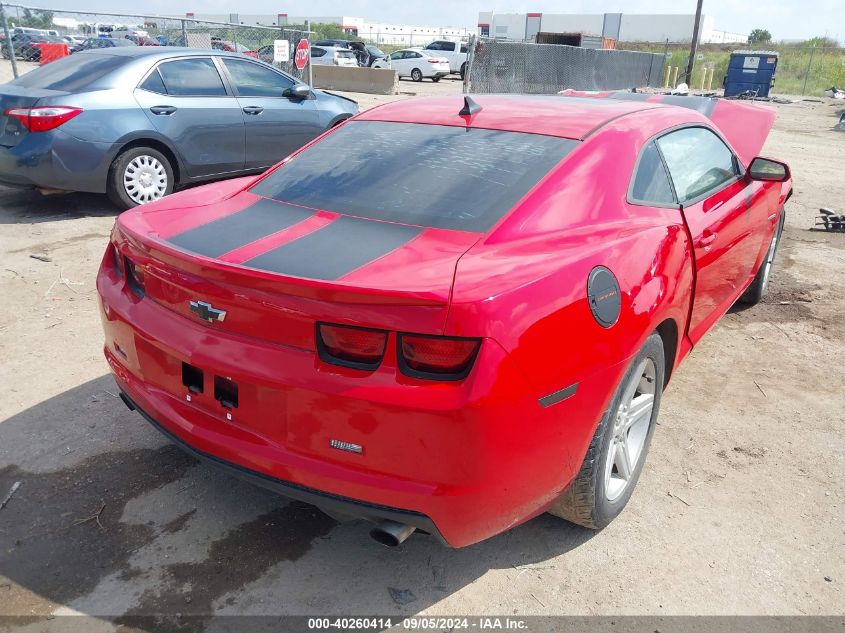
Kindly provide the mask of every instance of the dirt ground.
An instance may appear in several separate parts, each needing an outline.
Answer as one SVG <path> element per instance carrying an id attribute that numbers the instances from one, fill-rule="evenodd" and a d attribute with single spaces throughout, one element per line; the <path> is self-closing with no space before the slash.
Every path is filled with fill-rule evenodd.
<path id="1" fill-rule="evenodd" d="M 398 549 L 386 549 L 372 542 L 363 523 L 338 524 L 314 509 L 255 488 L 185 456 L 118 399 L 101 352 L 101 331 L 93 282 L 116 212 L 103 197 L 77 194 L 43 197 L 39 193 L 0 189 L 0 381 L 9 388 L 0 402 L 0 502 L 16 481 L 22 483 L 0 515 L 0 616 L 194 614 L 183 630 L 224 630 L 211 615 L 358 614 L 705 614 L 843 615 L 845 516 L 842 481 L 845 463 L 845 235 L 810 231 L 818 206 L 845 209 L 845 133 L 832 131 L 842 104 L 828 100 L 782 105 L 765 153 L 791 162 L 796 193 L 787 206 L 787 225 L 768 298 L 755 308 L 730 312 L 690 355 L 668 388 L 646 468 L 628 509 L 607 529 L 593 533 L 546 515 L 476 546 L 453 551 L 424 536 L 414 536 Z M 416 84 L 402 81 L 403 92 L 459 94 L 459 81 Z M 10 626 L 39 631 L 39 621 L 8 620 Z M 387 98 L 360 95 L 364 107 Z M 111 631 L 118 623 L 102 621 L 98 630 Z"/>

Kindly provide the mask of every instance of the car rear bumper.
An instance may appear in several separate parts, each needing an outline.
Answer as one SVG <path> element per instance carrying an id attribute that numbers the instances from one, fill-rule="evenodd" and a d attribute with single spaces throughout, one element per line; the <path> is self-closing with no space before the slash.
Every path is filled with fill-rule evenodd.
<path id="1" fill-rule="evenodd" d="M 0 183 L 7 185 L 99 193 L 105 193 L 108 173 L 114 151 L 114 144 L 82 141 L 59 130 L 49 132 L 29 133 L 16 146 L 0 146 Z"/>
<path id="2" fill-rule="evenodd" d="M 541 402 L 521 371 L 494 340 L 485 339 L 470 377 L 458 383 L 417 380 L 379 370 L 371 373 L 324 366 L 313 351 L 217 330 L 213 326 L 178 314 L 149 298 L 137 298 L 115 274 L 107 259 L 97 279 L 105 337 L 105 355 L 121 390 L 149 420 L 195 452 L 273 485 L 280 493 L 305 500 L 303 493 L 316 495 L 310 503 L 325 507 L 327 498 L 342 501 L 345 513 L 373 520 L 399 513 L 408 524 L 437 535 L 452 547 L 466 546 L 507 530 L 542 512 L 552 504 L 575 474 L 603 405 L 602 396 L 615 378 L 601 372 L 580 383 L 567 400 L 551 406 Z M 217 377 L 238 384 L 239 407 L 227 409 L 210 393 Z M 193 393 L 182 383 L 185 364 L 202 369 L 204 392 Z M 337 449 L 332 439 L 361 446 L 360 454 Z"/>
<path id="3" fill-rule="evenodd" d="M 432 535 L 446 545 L 445 540 L 439 532 L 431 519 L 420 513 L 368 503 L 312 489 L 279 479 L 223 460 L 213 455 L 200 451 L 171 432 L 137 404 L 121 388 L 120 397 L 129 409 L 137 412 L 153 426 L 183 450 L 198 459 L 222 469 L 234 476 L 284 496 L 316 506 L 331 516 L 345 516 L 361 518 L 374 522 L 389 520 L 414 527 L 419 530 Z"/>

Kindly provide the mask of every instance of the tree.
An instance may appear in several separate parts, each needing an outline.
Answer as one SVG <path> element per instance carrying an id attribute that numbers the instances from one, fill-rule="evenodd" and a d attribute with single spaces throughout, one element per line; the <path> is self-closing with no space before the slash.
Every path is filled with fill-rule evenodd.
<path id="1" fill-rule="evenodd" d="M 770 42 L 772 38 L 771 34 L 768 30 L 764 29 L 756 28 L 750 34 L 748 40 L 748 44 L 753 44 Z"/>

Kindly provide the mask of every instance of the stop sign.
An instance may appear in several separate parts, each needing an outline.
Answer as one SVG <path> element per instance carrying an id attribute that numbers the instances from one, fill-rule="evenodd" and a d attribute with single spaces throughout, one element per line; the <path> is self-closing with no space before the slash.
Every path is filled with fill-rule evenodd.
<path id="1" fill-rule="evenodd" d="M 296 66 L 300 71 L 305 67 L 309 60 L 310 56 L 310 50 L 309 41 L 306 39 L 301 39 L 296 48 L 294 61 Z"/>

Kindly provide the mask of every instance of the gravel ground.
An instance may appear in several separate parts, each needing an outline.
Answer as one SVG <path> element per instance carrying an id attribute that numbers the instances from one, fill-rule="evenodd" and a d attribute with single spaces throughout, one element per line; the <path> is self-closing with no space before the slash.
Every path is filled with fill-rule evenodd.
<path id="1" fill-rule="evenodd" d="M 423 536 L 412 537 L 402 548 L 386 549 L 373 544 L 361 523 L 339 524 L 309 506 L 293 503 L 229 477 L 182 454 L 120 402 L 102 356 L 94 277 L 117 211 L 101 196 L 75 194 L 47 196 L 0 188 L 0 383 L 10 387 L 0 404 L 0 501 L 17 480 L 22 484 L 0 515 L 0 616 L 43 616 L 78 612 L 103 618 L 151 614 L 194 614 L 179 630 L 224 630 L 212 614 L 533 614 L 756 615 L 843 614 L 845 515 L 843 508 L 845 365 L 845 235 L 809 231 L 819 205 L 845 210 L 845 134 L 831 130 L 842 104 L 827 100 L 783 105 L 765 153 L 790 161 L 797 190 L 788 205 L 786 230 L 768 297 L 757 307 L 729 313 L 677 371 L 666 394 L 648 462 L 628 509 L 605 531 L 590 532 L 545 515 L 500 536 L 463 550 L 450 550 Z M 445 80 L 438 84 L 401 82 L 403 92 L 424 94 L 458 94 L 460 82 Z M 365 108 L 391 98 L 357 95 Z M 87 630 L 111 630 L 118 624 L 100 619 Z M 26 628 L 27 618 L 12 619 L 6 625 Z M 33 260 L 31 254 L 46 254 L 50 261 Z"/>

